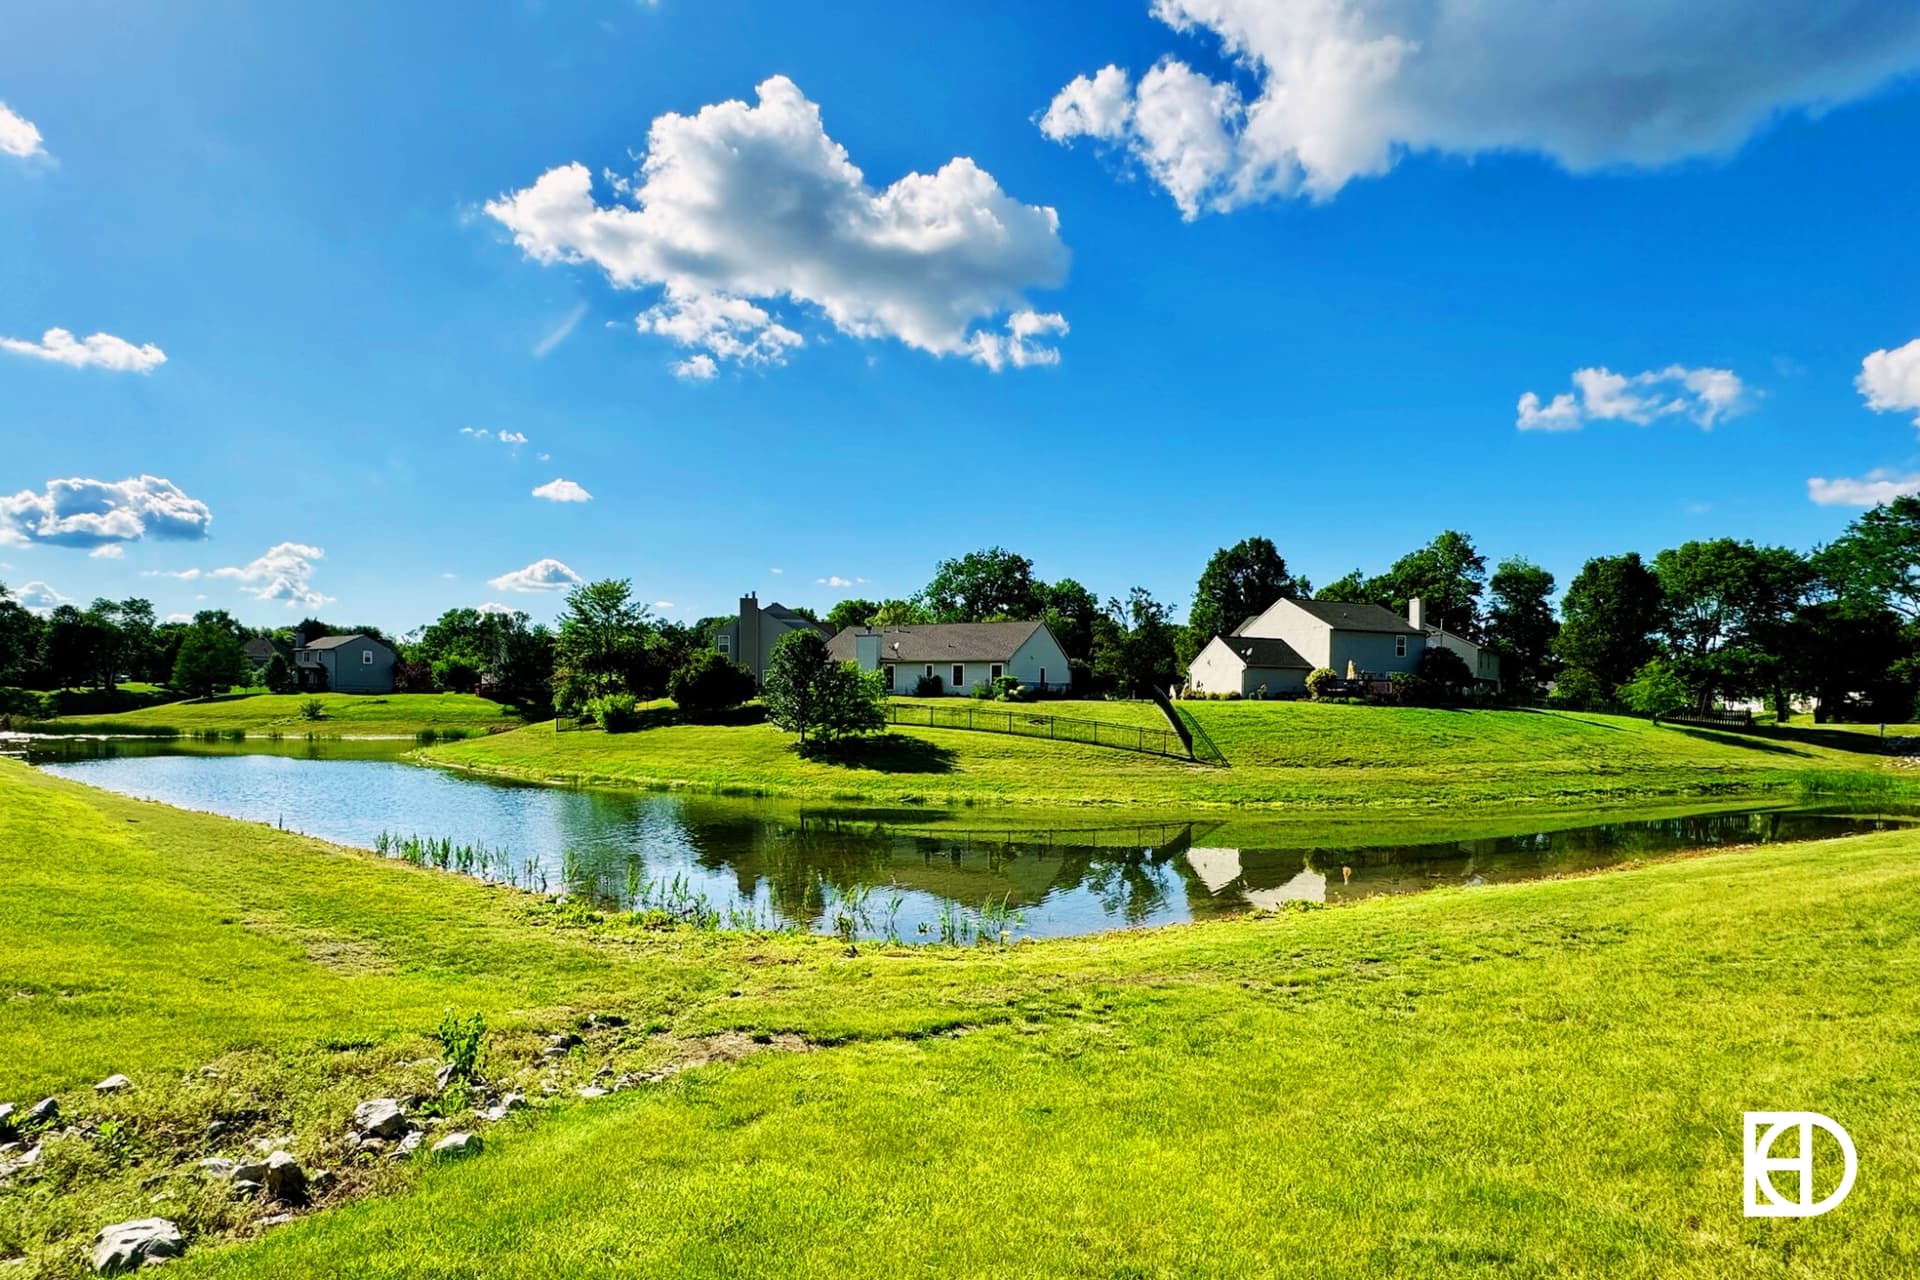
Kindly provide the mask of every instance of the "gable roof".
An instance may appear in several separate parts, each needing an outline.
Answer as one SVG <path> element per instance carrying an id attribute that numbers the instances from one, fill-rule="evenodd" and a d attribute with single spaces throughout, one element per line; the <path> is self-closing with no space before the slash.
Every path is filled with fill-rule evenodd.
<path id="1" fill-rule="evenodd" d="M 1336 630 L 1411 635 L 1424 635 L 1424 631 L 1411 625 L 1406 618 L 1376 604 L 1359 604 L 1312 600 L 1288 600 L 1289 603 Z"/>
<path id="2" fill-rule="evenodd" d="M 278 651 L 276 646 L 270 641 L 263 637 L 256 636 L 247 640 L 243 646 L 243 650 L 248 657 L 254 659 L 270 660 L 273 655 Z"/>
<path id="3" fill-rule="evenodd" d="M 384 648 L 389 648 L 376 638 L 362 633 L 320 636 L 310 641 L 303 647 L 309 650 L 325 650 L 337 648 L 357 640 L 364 640 Z"/>
<path id="4" fill-rule="evenodd" d="M 829 642 L 829 654 L 837 660 L 855 660 L 857 636 L 881 636 L 881 661 L 909 663 L 1006 662 L 1044 623 L 1036 621 L 935 624 L 845 628 Z"/>
<path id="5" fill-rule="evenodd" d="M 830 639 L 833 633 L 827 626 L 785 607 L 777 602 L 760 607 L 763 614 L 792 626 L 812 626 Z"/>
<path id="6" fill-rule="evenodd" d="M 1277 638 L 1256 637 L 1236 635 L 1218 638 L 1246 667 L 1312 670 L 1313 666 L 1285 641 Z"/>
<path id="7" fill-rule="evenodd" d="M 1251 625 L 1262 615 L 1257 613 L 1246 616 L 1228 635 L 1237 636 L 1244 634 Z"/>

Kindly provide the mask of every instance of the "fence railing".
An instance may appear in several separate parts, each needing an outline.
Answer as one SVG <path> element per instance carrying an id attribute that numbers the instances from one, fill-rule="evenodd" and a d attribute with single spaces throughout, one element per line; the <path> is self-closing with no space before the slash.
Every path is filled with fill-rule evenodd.
<path id="1" fill-rule="evenodd" d="M 996 706 L 967 705 L 954 707 L 889 703 L 887 711 L 889 723 L 910 727 L 996 733 L 1103 747 L 1176 759 L 1193 759 L 1181 737 L 1175 731 L 1047 715 Z"/>

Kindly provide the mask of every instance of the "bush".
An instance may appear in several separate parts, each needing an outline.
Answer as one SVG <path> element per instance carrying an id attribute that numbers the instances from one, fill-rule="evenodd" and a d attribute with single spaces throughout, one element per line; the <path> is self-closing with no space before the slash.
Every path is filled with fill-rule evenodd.
<path id="1" fill-rule="evenodd" d="M 1446 702 L 1446 690 L 1441 686 L 1418 673 L 1396 672 L 1388 676 L 1393 690 L 1392 702 L 1405 706 L 1438 706 Z"/>
<path id="2" fill-rule="evenodd" d="M 478 688 L 482 674 L 480 666 L 465 655 L 453 655 L 434 661 L 431 666 L 433 684 L 438 691 L 466 694 L 472 693 Z"/>
<path id="3" fill-rule="evenodd" d="M 395 692 L 404 693 L 430 693 L 435 691 L 433 667 L 423 660 L 403 660 L 394 665 Z"/>
<path id="4" fill-rule="evenodd" d="M 631 693 L 615 692 L 593 699 L 588 704 L 588 711 L 599 725 L 609 734 L 632 732 L 639 728 L 640 722 L 637 700 Z"/>
<path id="5" fill-rule="evenodd" d="M 942 678 L 937 675 L 921 675 L 915 683 L 914 694 L 918 697 L 937 697 L 944 696 L 945 689 Z"/>
<path id="6" fill-rule="evenodd" d="M 1687 688 L 1669 664 L 1656 657 L 1639 667 L 1633 679 L 1619 686 L 1617 692 L 1618 699 L 1633 711 L 1656 717 L 1677 712 L 1689 706 L 1691 699 Z"/>
<path id="7" fill-rule="evenodd" d="M 1312 670 L 1305 680 L 1305 686 L 1309 695 L 1316 700 L 1320 700 L 1327 696 L 1328 687 L 1339 679 L 1332 669 L 1323 667 Z"/>
<path id="8" fill-rule="evenodd" d="M 309 721 L 317 721 L 323 719 L 325 712 L 325 704 L 320 698 L 308 698 L 300 704 L 299 711 L 302 718 Z"/>
<path id="9" fill-rule="evenodd" d="M 991 684 L 983 681 L 975 684 L 970 691 L 970 696 L 977 700 L 991 700 L 994 696 L 994 690 Z"/>
<path id="10" fill-rule="evenodd" d="M 992 682 L 992 696 L 997 700 L 1011 702 L 1021 702 L 1033 700 L 1034 692 L 1015 678 L 1007 675 L 1003 675 Z"/>
<path id="11" fill-rule="evenodd" d="M 1473 686 L 1474 678 L 1464 659 L 1453 650 L 1437 645 L 1429 644 L 1421 653 L 1416 663 L 1415 672 L 1421 680 L 1438 690 L 1442 698 L 1456 697 Z"/>
<path id="12" fill-rule="evenodd" d="M 757 692 L 754 677 L 748 669 L 713 650 L 704 650 L 693 655 L 668 677 L 667 692 L 684 715 L 697 719 L 734 708 L 750 700 Z"/>

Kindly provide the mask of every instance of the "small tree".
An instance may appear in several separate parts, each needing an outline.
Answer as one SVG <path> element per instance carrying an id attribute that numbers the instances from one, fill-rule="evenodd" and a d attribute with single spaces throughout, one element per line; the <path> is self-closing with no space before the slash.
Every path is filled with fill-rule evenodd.
<path id="1" fill-rule="evenodd" d="M 435 661 L 431 665 L 433 683 L 440 691 L 466 694 L 474 692 L 480 683 L 482 672 L 480 664 L 466 654 L 452 654 Z"/>
<path id="2" fill-rule="evenodd" d="M 283 655 L 276 652 L 264 666 L 261 679 L 270 692 L 278 694 L 290 691 L 295 683 L 292 668 Z"/>
<path id="3" fill-rule="evenodd" d="M 1312 670 L 1305 679 L 1305 689 L 1314 700 L 1321 700 L 1326 697 L 1329 689 L 1338 679 L 1335 672 L 1329 668 L 1323 667 Z"/>
<path id="4" fill-rule="evenodd" d="M 1422 652 L 1416 664 L 1415 673 L 1443 697 L 1453 697 L 1472 687 L 1474 678 L 1464 659 L 1455 651 L 1437 644 L 1429 644 Z"/>
<path id="5" fill-rule="evenodd" d="M 1691 700 L 1687 685 L 1666 661 L 1656 658 L 1644 663 L 1636 672 L 1633 678 L 1617 688 L 1618 699 L 1633 711 L 1652 716 L 1677 712 L 1687 707 Z"/>
<path id="6" fill-rule="evenodd" d="M 798 733 L 803 749 L 811 736 L 817 742 L 832 742 L 849 735 L 877 730 L 885 725 L 883 678 L 879 672 L 863 673 L 851 663 L 834 663 L 823 637 L 810 629 L 789 632 L 775 644 L 761 691 L 770 721 L 786 731 Z"/>
<path id="7" fill-rule="evenodd" d="M 754 678 L 749 670 L 713 650 L 706 650 L 692 656 L 669 677 L 668 692 L 683 714 L 693 718 L 712 715 L 738 706 L 752 698 L 755 692 Z"/>
<path id="8" fill-rule="evenodd" d="M 209 624 L 195 624 L 187 633 L 176 656 L 170 682 L 175 689 L 197 697 L 206 697 L 249 680 L 249 665 L 239 640 L 227 629 Z"/>
<path id="9" fill-rule="evenodd" d="M 861 672 L 853 662 L 842 662 L 831 666 L 822 684 L 823 695 L 815 728 L 817 738 L 824 743 L 831 743 L 850 736 L 881 731 L 886 726 L 884 677 L 879 671 Z"/>

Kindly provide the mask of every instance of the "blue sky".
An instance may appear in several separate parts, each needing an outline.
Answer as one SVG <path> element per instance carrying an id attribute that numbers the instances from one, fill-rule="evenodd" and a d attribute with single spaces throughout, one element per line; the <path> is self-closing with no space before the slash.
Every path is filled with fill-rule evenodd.
<path id="1" fill-rule="evenodd" d="M 75 1 L 14 6 L 0 33 L 0 579 L 39 598 L 148 595 L 164 615 L 220 606 L 263 624 L 318 613 L 406 630 L 450 606 L 500 602 L 551 617 L 567 577 L 623 576 L 672 617 L 724 612 L 742 590 L 800 605 L 911 593 L 941 557 L 997 542 L 1108 595 L 1142 584 L 1182 605 L 1211 550 L 1257 532 L 1317 581 L 1384 565 L 1446 526 L 1468 530 L 1491 558 L 1523 553 L 1567 580 L 1587 556 L 1723 534 L 1806 547 L 1836 534 L 1870 496 L 1920 489 L 1919 11 L 1879 3 L 1475 4 L 1459 0 L 1343 0 L 1321 7 L 1187 0 L 1091 7 L 982 5 L 960 23 L 920 6 L 598 1 L 541 5 L 127 6 Z"/>

